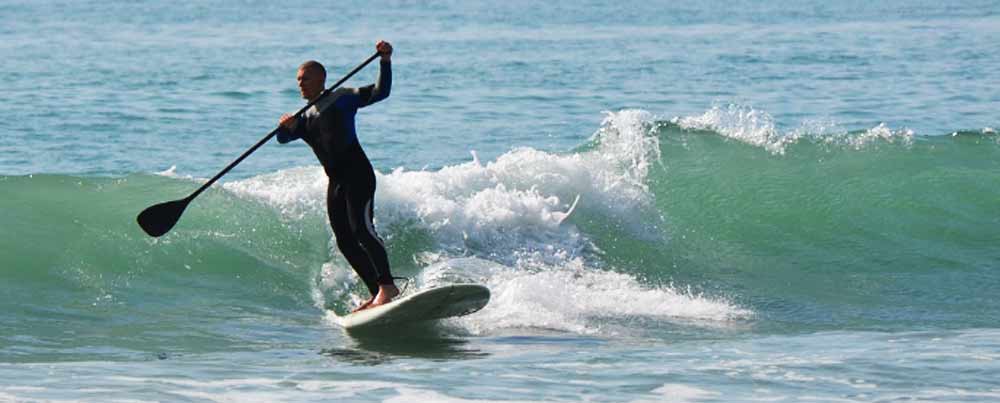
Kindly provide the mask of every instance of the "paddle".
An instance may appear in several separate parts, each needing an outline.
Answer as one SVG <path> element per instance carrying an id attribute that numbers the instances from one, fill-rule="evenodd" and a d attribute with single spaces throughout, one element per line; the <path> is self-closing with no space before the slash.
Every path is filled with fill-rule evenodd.
<path id="1" fill-rule="evenodd" d="M 147 234 L 153 237 L 158 237 L 166 233 L 175 225 L 190 202 L 233 168 L 277 134 L 279 128 L 275 128 L 268 134 L 198 189 L 185 198 L 154 205 L 143 210 L 137 217 L 138 224 Z M 308 109 L 379 56 L 381 54 L 377 52 L 359 65 L 329 88 L 325 89 L 317 98 L 310 102 L 293 115 L 297 118 Z"/>

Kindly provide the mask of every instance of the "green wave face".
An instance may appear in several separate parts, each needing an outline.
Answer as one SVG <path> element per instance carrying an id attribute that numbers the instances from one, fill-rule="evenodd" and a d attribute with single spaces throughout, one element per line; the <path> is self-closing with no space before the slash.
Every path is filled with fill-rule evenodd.
<path id="1" fill-rule="evenodd" d="M 663 170 L 651 180 L 658 208 L 669 223 L 671 238 L 662 254 L 676 277 L 723 285 L 777 321 L 802 324 L 873 327 L 916 326 L 985 326 L 1000 308 L 989 296 L 1000 283 L 996 271 L 1000 256 L 996 244 L 1000 236 L 1000 152 L 996 136 L 969 133 L 937 137 L 919 137 L 906 142 L 877 139 L 864 144 L 853 142 L 866 133 L 849 133 L 840 138 L 830 136 L 792 141 L 783 154 L 772 153 L 764 147 L 710 131 L 694 131 L 663 122 L 658 129 L 662 142 Z"/>
<path id="2" fill-rule="evenodd" d="M 229 348 L 239 345 L 249 346 L 267 339 L 243 338 L 253 332 L 232 332 L 233 321 L 273 321 L 275 311 L 294 317 L 311 305 L 305 262 L 326 254 L 325 242 L 311 243 L 297 231 L 289 231 L 274 212 L 214 190 L 198 198 L 171 234 L 157 239 L 146 236 L 137 225 L 134 216 L 146 206 L 185 194 L 195 187 L 192 181 L 142 175 L 117 179 L 43 175 L 0 178 L 0 188 L 5 196 L 0 204 L 4 214 L 0 236 L 0 272 L 6 280 L 0 286 L 0 302 L 7 308 L 0 316 L 0 338 L 22 346 L 21 354 L 32 359 L 76 359 L 75 350 L 106 351 L 110 357 L 155 349 L 178 351 Z M 202 324 L 194 333 L 179 329 Z"/>

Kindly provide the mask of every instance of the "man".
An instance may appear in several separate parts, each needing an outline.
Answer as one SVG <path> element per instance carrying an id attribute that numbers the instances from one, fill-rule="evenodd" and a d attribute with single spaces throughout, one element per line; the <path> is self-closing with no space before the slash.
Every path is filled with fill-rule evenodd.
<path id="1" fill-rule="evenodd" d="M 372 297 L 353 311 L 358 311 L 390 302 L 399 292 L 393 281 L 384 244 L 375 232 L 373 222 L 373 202 L 375 191 L 375 175 L 371 164 L 358 141 L 355 126 L 355 116 L 358 109 L 373 104 L 389 96 L 391 87 L 391 63 L 392 45 L 380 40 L 375 46 L 381 56 L 379 75 L 375 84 L 359 88 L 338 88 L 311 107 L 297 119 L 287 113 L 279 119 L 278 142 L 284 143 L 301 138 L 310 146 L 322 165 L 329 180 L 327 199 L 328 216 L 340 251 L 370 291 Z M 310 60 L 301 65 L 297 73 L 297 79 L 302 97 L 309 101 L 315 100 L 325 89 L 326 71 L 320 63 Z"/>

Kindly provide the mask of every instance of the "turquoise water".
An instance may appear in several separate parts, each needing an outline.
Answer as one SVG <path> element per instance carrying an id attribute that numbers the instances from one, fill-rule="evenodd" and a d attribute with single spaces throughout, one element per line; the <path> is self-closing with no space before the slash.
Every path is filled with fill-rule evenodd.
<path id="1" fill-rule="evenodd" d="M 1000 281 L 1000 92 L 1000 2 L 864 2 L 536 3 L 470 4 L 466 2 L 313 5 L 234 2 L 182 5 L 153 2 L 0 2 L 0 115 L 6 117 L 0 161 L 0 401 L 578 401 L 995 401 L 1000 399 L 1000 301 L 995 297 Z M 431 328 L 401 329 L 386 335 L 348 336 L 330 320 L 326 308 L 342 311 L 360 301 L 364 293 L 335 247 L 325 220 L 325 176 L 305 144 L 266 145 L 193 203 L 170 235 L 150 239 L 135 225 L 134 216 L 148 205 L 185 196 L 273 128 L 278 115 L 300 108 L 293 72 L 304 59 L 318 59 L 338 78 L 370 55 L 377 38 L 395 45 L 393 96 L 359 113 L 359 134 L 378 172 L 376 218 L 396 273 L 413 278 L 412 290 L 457 280 L 488 285 L 494 298 L 484 311 Z M 349 83 L 362 86 L 376 77 L 372 66 Z"/>

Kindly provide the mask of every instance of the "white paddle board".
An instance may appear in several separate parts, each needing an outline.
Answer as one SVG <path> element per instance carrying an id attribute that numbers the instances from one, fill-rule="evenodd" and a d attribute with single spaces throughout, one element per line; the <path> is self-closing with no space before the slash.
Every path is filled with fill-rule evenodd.
<path id="1" fill-rule="evenodd" d="M 488 302 L 490 298 L 490 293 L 487 287 L 475 284 L 456 284 L 432 288 L 399 298 L 389 303 L 342 316 L 333 313 L 334 319 L 337 324 L 348 330 L 357 330 L 380 326 L 406 324 L 466 315 L 482 309 Z"/>

